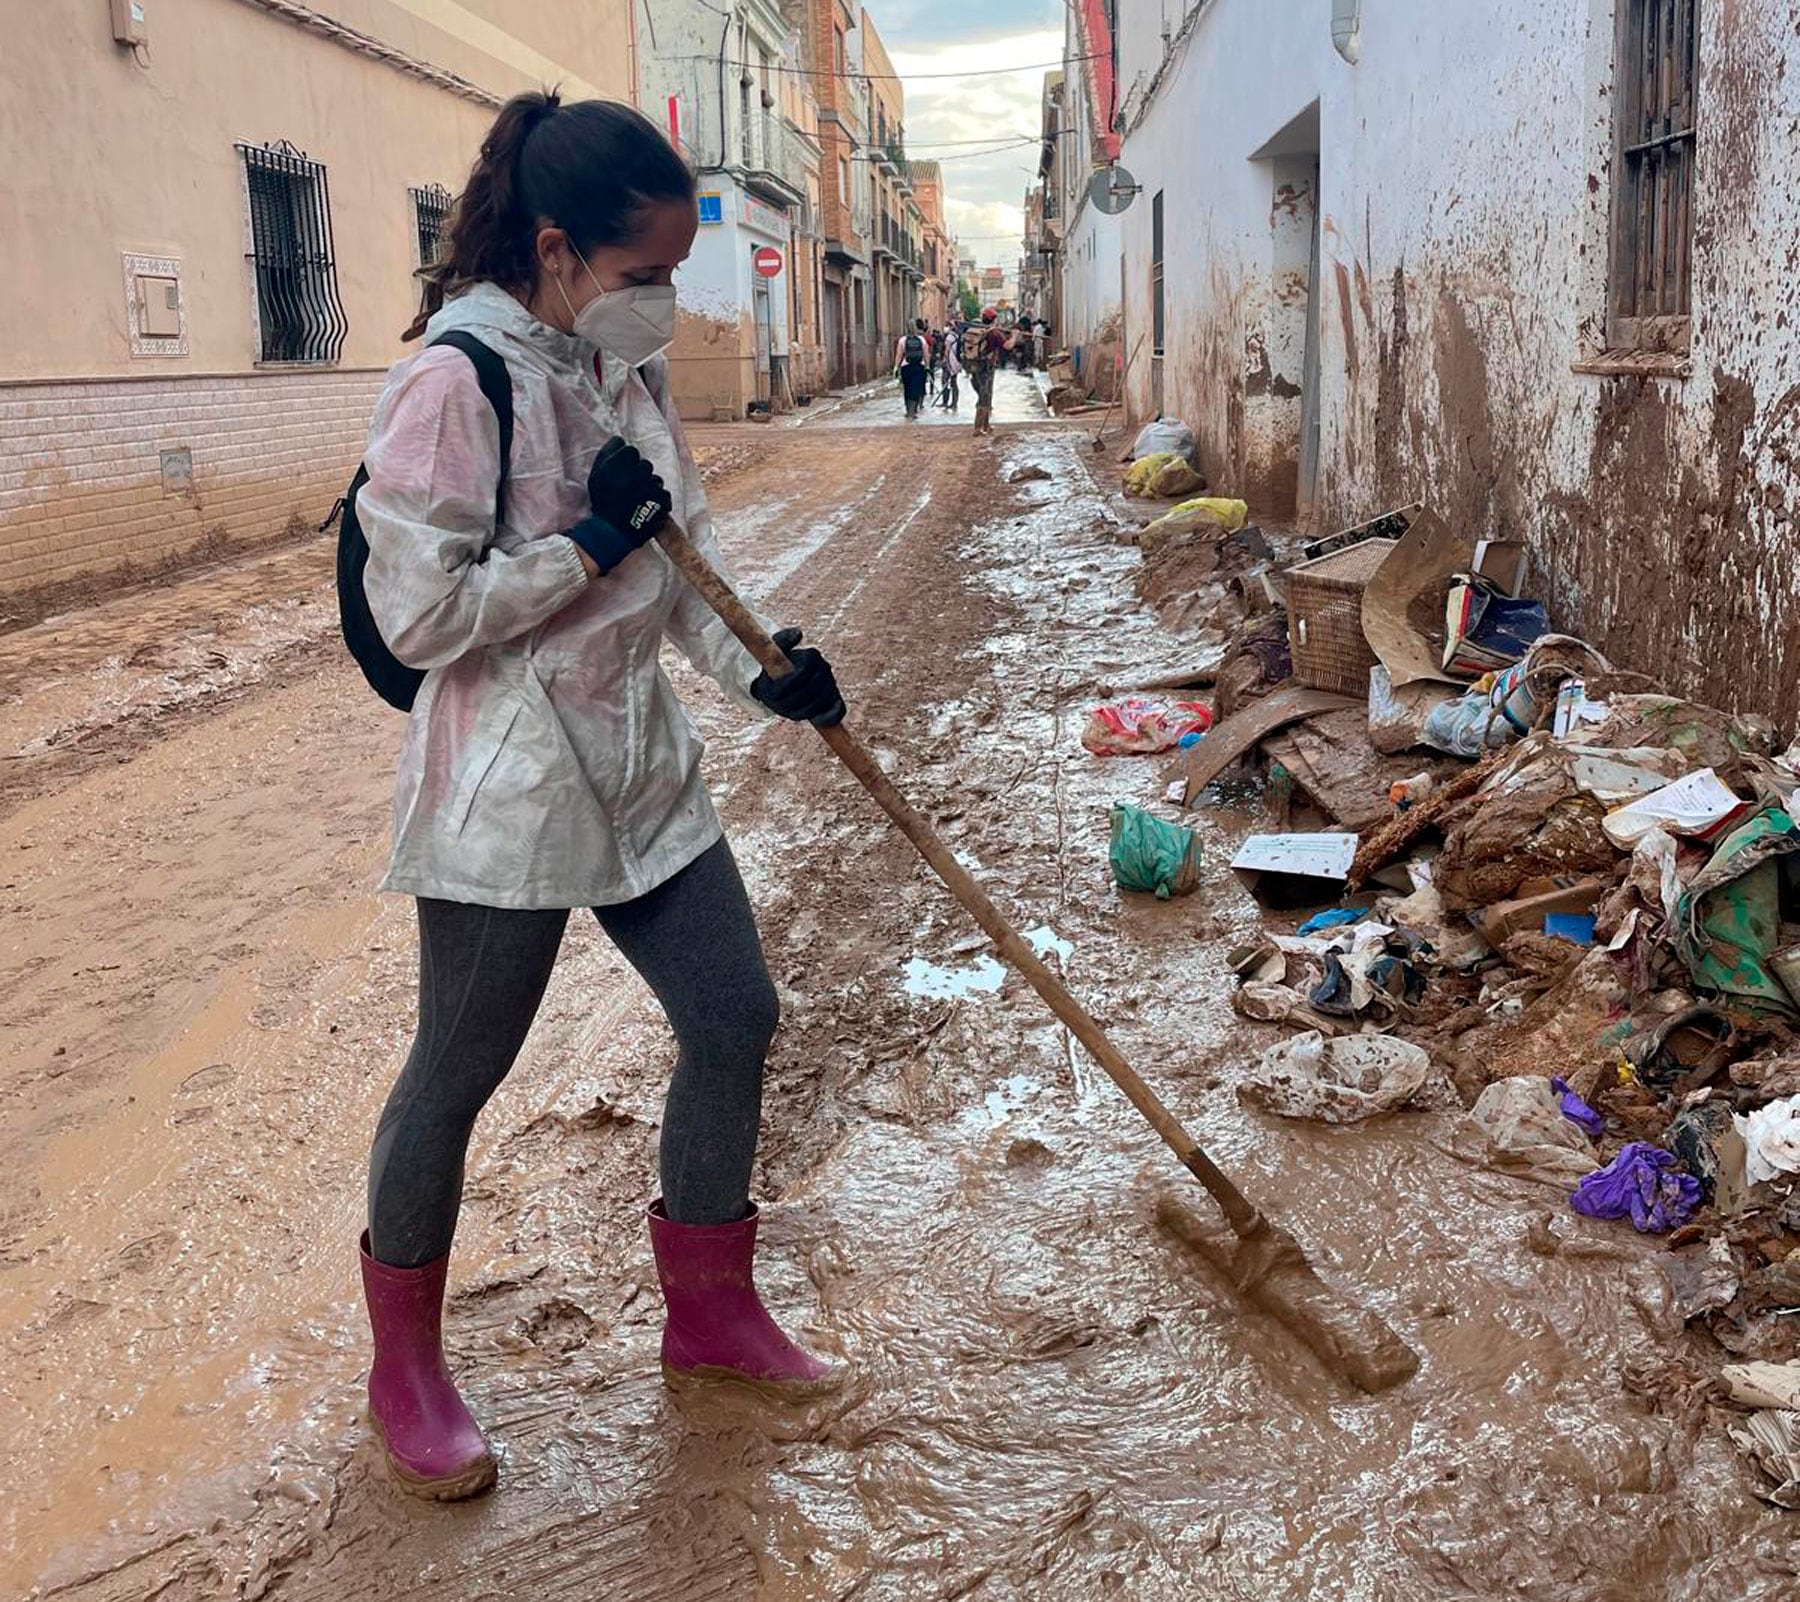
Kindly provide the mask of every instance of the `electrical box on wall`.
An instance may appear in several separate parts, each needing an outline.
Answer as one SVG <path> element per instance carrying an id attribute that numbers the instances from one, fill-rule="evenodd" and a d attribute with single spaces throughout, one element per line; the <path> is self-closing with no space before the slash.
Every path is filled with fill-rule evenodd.
<path id="1" fill-rule="evenodd" d="M 181 333 L 179 283 L 174 277 L 138 275 L 136 279 L 139 318 L 138 323 L 139 332 L 146 338 L 167 339 L 179 338 Z"/>
<path id="2" fill-rule="evenodd" d="M 147 42 L 148 36 L 145 0 L 110 0 L 110 4 L 113 38 L 117 43 L 136 46 Z"/>
<path id="3" fill-rule="evenodd" d="M 179 258 L 124 253 L 122 260 L 129 341 L 131 356 L 155 358 L 182 357 L 189 355 L 182 281 L 182 264 Z"/>

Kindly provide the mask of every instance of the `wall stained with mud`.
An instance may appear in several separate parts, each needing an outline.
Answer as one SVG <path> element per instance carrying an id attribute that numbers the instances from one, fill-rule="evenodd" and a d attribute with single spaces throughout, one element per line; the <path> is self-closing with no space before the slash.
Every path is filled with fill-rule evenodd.
<path id="1" fill-rule="evenodd" d="M 1211 0 L 1166 62 L 1153 0 L 1121 0 L 1121 78 L 1128 131 L 1123 158 L 1150 194 L 1166 190 L 1164 406 L 1193 424 L 1210 477 L 1278 516 L 1294 477 L 1295 409 L 1267 404 L 1271 351 L 1293 348 L 1292 220 L 1280 190 L 1305 150 L 1315 101 L 1321 245 L 1316 313 L 1319 470 L 1297 486 L 1303 518 L 1337 526 L 1421 494 L 1473 533 L 1527 538 L 1556 621 L 1676 690 L 1775 717 L 1785 733 L 1800 720 L 1800 578 L 1795 451 L 1800 445 L 1799 202 L 1784 178 L 1800 155 L 1800 0 L 1724 0 L 1702 7 L 1691 366 L 1685 378 L 1606 377 L 1574 369 L 1598 354 L 1605 324 L 1611 180 L 1614 0 L 1523 0 L 1501 12 L 1472 0 L 1401 0 L 1364 10 L 1361 62 L 1351 67 L 1330 48 L 1327 8 L 1269 7 L 1254 0 Z M 1139 204 L 1123 217 L 1128 339 L 1149 326 L 1151 208 Z M 1150 410 L 1149 365 L 1129 381 L 1134 411 Z"/>

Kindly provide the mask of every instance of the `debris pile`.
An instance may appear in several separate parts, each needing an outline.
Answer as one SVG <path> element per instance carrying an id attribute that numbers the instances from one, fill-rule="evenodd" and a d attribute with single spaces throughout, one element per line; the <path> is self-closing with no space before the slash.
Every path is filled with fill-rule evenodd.
<path id="1" fill-rule="evenodd" d="M 1272 820 L 1243 844 L 1231 867 L 1265 913 L 1264 934 L 1231 954 L 1241 1015 L 1299 1031 L 1265 1054 L 1239 1093 L 1258 1110 L 1338 1122 L 1389 1111 L 1452 1085 L 1466 1111 L 1451 1147 L 1458 1158 L 1561 1191 L 1569 1210 L 1663 1238 L 1675 1302 L 1686 1321 L 1748 1364 L 1721 1377 L 1717 1396 L 1759 1408 L 1730 1427 L 1775 1504 L 1800 1508 L 1800 893 L 1800 745 L 1782 754 L 1767 722 L 1688 702 L 1608 663 L 1604 643 L 1561 635 L 1537 598 L 1522 545 L 1464 537 L 1419 504 L 1310 545 L 1272 539 L 1248 525 L 1240 503 L 1183 492 L 1183 503 L 1141 529 L 1141 594 L 1194 650 L 1215 649 L 1213 727 L 1186 739 L 1165 782 L 1169 805 L 1207 807 L 1227 769 L 1248 768 Z M 1125 487 L 1155 493 L 1169 464 L 1148 452 Z"/>

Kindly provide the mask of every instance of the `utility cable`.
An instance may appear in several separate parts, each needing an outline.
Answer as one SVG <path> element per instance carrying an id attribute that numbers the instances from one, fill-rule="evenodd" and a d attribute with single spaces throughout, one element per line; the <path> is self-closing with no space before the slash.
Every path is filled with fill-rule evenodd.
<path id="1" fill-rule="evenodd" d="M 858 69 L 840 73 L 834 68 L 809 68 L 757 61 L 722 61 L 715 55 L 669 55 L 654 58 L 664 62 L 697 62 L 715 63 L 745 71 L 760 71 L 806 77 L 859 79 L 866 82 L 886 81 L 899 83 L 998 76 L 1027 72 L 1061 70 L 1067 65 L 1097 58 L 1092 55 L 1071 56 L 1058 61 L 962 71 L 915 73 L 871 73 Z"/>

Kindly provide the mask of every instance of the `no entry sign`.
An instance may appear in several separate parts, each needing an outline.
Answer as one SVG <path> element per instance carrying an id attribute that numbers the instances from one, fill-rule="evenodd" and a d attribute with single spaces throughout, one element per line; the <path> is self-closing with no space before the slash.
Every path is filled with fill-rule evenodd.
<path id="1" fill-rule="evenodd" d="M 756 250 L 752 258 L 754 270 L 761 276 L 769 278 L 777 276 L 782 272 L 784 263 L 781 252 L 773 247 L 765 246 Z"/>

